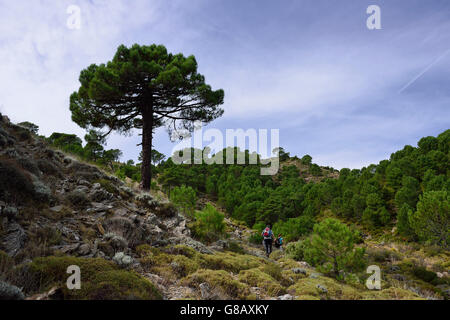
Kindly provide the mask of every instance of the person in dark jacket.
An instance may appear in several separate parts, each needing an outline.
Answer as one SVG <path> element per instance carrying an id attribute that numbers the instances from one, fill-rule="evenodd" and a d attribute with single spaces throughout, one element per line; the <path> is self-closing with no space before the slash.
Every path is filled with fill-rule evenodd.
<path id="1" fill-rule="evenodd" d="M 272 244 L 274 237 L 273 233 L 271 229 L 271 226 L 268 224 L 261 234 L 264 239 L 264 244 L 267 257 L 269 257 L 269 256 L 272 251 Z"/>

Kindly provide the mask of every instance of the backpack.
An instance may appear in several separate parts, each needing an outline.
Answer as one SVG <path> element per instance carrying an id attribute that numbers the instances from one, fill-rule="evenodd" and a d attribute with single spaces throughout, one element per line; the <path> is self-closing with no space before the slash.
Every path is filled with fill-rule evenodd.
<path id="1" fill-rule="evenodd" d="M 282 245 L 281 244 L 279 240 L 279 239 L 278 237 L 275 241 L 275 247 L 278 248 Z"/>
<path id="2" fill-rule="evenodd" d="M 266 227 L 263 232 L 264 239 L 265 238 L 270 238 L 271 231 L 270 228 Z"/>

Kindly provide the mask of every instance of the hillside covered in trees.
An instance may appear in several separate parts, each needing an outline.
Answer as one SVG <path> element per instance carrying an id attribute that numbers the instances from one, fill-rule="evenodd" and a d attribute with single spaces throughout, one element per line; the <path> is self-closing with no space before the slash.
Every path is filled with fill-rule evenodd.
<path id="1" fill-rule="evenodd" d="M 450 129 L 435 137 L 425 137 L 420 140 L 417 147 L 407 146 L 391 155 L 390 159 L 361 169 L 351 169 L 345 168 L 338 171 L 331 168 L 322 168 L 311 162 L 311 157 L 307 155 L 300 159 L 296 157 L 291 158 L 284 150 L 280 151 L 282 167 L 276 176 L 260 176 L 259 165 L 176 165 L 169 159 L 158 166 L 158 180 L 168 193 L 181 186 L 190 187 L 196 193 L 218 202 L 232 218 L 245 222 L 248 226 L 260 231 L 266 223 L 274 224 L 275 233 L 281 232 L 290 240 L 295 240 L 311 232 L 314 222 L 325 214 L 330 213 L 350 223 L 355 223 L 372 232 L 380 232 L 396 228 L 396 234 L 407 240 L 428 242 L 448 248 L 450 244 L 449 206 L 450 176 Z"/>

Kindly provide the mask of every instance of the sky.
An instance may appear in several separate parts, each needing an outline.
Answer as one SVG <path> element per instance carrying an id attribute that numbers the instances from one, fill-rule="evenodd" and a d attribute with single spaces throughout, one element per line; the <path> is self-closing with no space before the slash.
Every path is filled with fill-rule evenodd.
<path id="1" fill-rule="evenodd" d="M 450 127 L 450 0 L 400 0 L 394 1 L 334 0 L 150 0 L 146 1 L 96 0 L 74 1 L 34 0 L 28 1 L 0 0 L 0 112 L 10 117 L 13 122 L 30 121 L 40 126 L 39 133 L 47 136 L 54 132 L 75 133 L 83 138 L 85 131 L 72 122 L 69 107 L 69 95 L 79 88 L 79 72 L 93 63 L 104 63 L 111 60 L 119 44 L 163 44 L 172 52 L 195 56 L 202 74 L 213 89 L 223 88 L 225 92 L 224 115 L 205 128 L 230 129 L 279 129 L 280 145 L 292 155 L 311 155 L 314 162 L 324 166 L 358 168 L 389 158 L 390 154 L 409 144 L 414 146 L 421 137 L 439 134 Z M 128 136 L 113 134 L 108 138 L 107 148 L 117 148 L 123 150 L 122 160 L 137 159 L 141 137 L 134 131 Z M 154 148 L 169 155 L 176 144 L 170 142 L 166 130 L 162 128 L 155 132 Z M 366 22 L 370 15 L 366 11 L 369 5 L 379 5 L 381 29 L 368 30 Z M 72 5 L 79 8 L 80 28 L 69 27 L 73 12 L 67 12 Z"/>

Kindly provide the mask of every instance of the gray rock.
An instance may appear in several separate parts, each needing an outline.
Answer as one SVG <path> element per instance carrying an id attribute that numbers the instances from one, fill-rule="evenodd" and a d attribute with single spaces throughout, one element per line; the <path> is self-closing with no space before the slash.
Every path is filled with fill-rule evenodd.
<path id="1" fill-rule="evenodd" d="M 62 253 L 66 254 L 70 254 L 76 252 L 80 246 L 80 243 L 76 243 L 67 245 L 59 246 L 55 246 L 54 249 L 58 249 Z"/>
<path id="2" fill-rule="evenodd" d="M 79 187 L 80 186 L 91 187 L 91 183 L 86 180 L 82 179 L 81 178 L 78 182 Z"/>
<path id="3" fill-rule="evenodd" d="M 37 180 L 36 179 L 33 183 L 35 196 L 38 200 L 43 201 L 48 201 L 50 200 L 52 196 L 51 189 L 41 181 Z"/>
<path id="4" fill-rule="evenodd" d="M 309 278 L 316 279 L 320 276 L 323 276 L 323 274 L 319 273 L 312 273 L 309 277 Z"/>
<path id="5" fill-rule="evenodd" d="M 63 207 L 62 205 L 59 205 L 57 206 L 52 207 L 51 206 L 50 211 L 57 213 L 62 212 L 60 211 L 64 208 Z"/>
<path id="6" fill-rule="evenodd" d="M 293 300 L 294 298 L 293 296 L 289 294 L 287 294 L 277 297 L 277 300 Z"/>
<path id="7" fill-rule="evenodd" d="M 175 237 L 174 238 L 170 238 L 168 239 L 169 243 L 174 244 L 183 244 L 192 248 L 201 253 L 208 254 L 213 254 L 213 251 L 211 250 L 206 246 L 202 243 L 191 238 L 187 237 L 183 237 L 179 238 Z"/>
<path id="8" fill-rule="evenodd" d="M 140 194 L 135 196 L 135 200 L 144 207 L 147 208 L 153 209 L 159 206 L 160 205 L 159 202 L 154 199 L 150 194 L 146 193 L 142 193 Z"/>
<path id="9" fill-rule="evenodd" d="M 112 260 L 120 266 L 123 267 L 127 267 L 132 264 L 133 260 L 131 256 L 126 255 L 122 252 L 117 252 L 114 256 Z"/>
<path id="10" fill-rule="evenodd" d="M 293 268 L 292 271 L 296 274 L 302 274 L 306 275 L 307 273 L 307 271 L 305 269 L 301 268 Z"/>
<path id="11" fill-rule="evenodd" d="M 23 247 L 27 238 L 26 234 L 23 228 L 19 224 L 12 222 L 7 225 L 5 234 L 1 240 L 1 242 L 7 254 L 11 256 L 15 256 Z"/>
<path id="12" fill-rule="evenodd" d="M 78 249 L 78 254 L 84 256 L 84 255 L 88 255 L 91 251 L 90 245 L 85 243 L 86 244 L 82 244 Z"/>
<path id="13" fill-rule="evenodd" d="M 106 239 L 109 243 L 116 251 L 121 250 L 128 248 L 128 241 L 123 237 L 114 233 L 108 233 L 104 235 L 105 241 Z"/>
<path id="14" fill-rule="evenodd" d="M 21 290 L 17 287 L 13 285 L 7 283 L 3 281 L 0 281 L 0 300 L 24 300 L 24 295 Z"/>
<path id="15" fill-rule="evenodd" d="M 301 261 L 297 263 L 299 264 L 299 265 L 304 268 L 311 268 L 311 266 L 305 261 Z"/>
<path id="16" fill-rule="evenodd" d="M 77 186 L 74 190 L 74 192 L 78 192 L 80 193 L 87 194 L 89 192 L 89 188 L 88 187 L 84 185 L 79 185 L 81 186 Z"/>
<path id="17" fill-rule="evenodd" d="M 202 298 L 202 299 L 207 300 L 213 300 L 220 299 L 220 297 L 215 293 L 213 291 L 208 283 L 204 282 L 199 285 L 200 290 Z"/>
<path id="18" fill-rule="evenodd" d="M 103 189 L 95 189 L 94 187 L 94 189 L 89 195 L 90 200 L 92 201 L 99 202 L 111 200 L 114 198 L 114 195 Z"/>
<path id="19" fill-rule="evenodd" d="M 90 213 L 95 212 L 93 213 L 103 212 L 107 211 L 113 208 L 113 206 L 100 202 L 92 202 L 91 204 L 92 206 L 85 211 L 88 213 Z"/>
<path id="20" fill-rule="evenodd" d="M 119 190 L 131 197 L 133 194 L 133 190 L 130 188 L 126 186 L 121 186 L 120 185 Z"/>
<path id="21" fill-rule="evenodd" d="M 317 289 L 323 293 L 328 293 L 328 291 L 326 287 L 320 284 L 319 283 L 316 287 Z"/>

